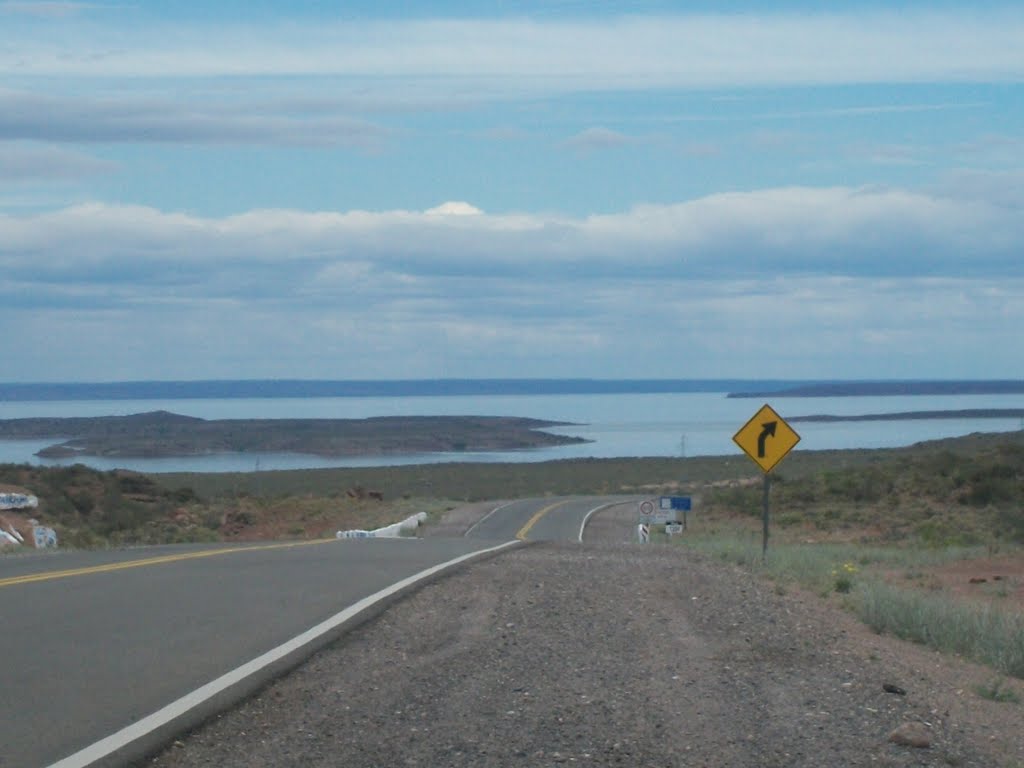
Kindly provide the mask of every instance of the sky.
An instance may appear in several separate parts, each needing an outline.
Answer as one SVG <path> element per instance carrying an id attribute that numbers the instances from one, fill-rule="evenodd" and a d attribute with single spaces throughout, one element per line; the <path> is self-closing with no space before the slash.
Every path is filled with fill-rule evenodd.
<path id="1" fill-rule="evenodd" d="M 24 382 L 276 378 L 317 379 L 490 378 L 1023 378 L 1024 282 L 1024 12 L 1019 3 L 514 0 L 291 2 L 264 0 L 205 2 L 0 0 L 0 380 Z"/>

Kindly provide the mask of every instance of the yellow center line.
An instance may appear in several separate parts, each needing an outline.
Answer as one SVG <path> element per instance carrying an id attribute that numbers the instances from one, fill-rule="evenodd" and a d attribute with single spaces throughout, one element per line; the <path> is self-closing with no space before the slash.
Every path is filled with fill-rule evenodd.
<path id="1" fill-rule="evenodd" d="M 305 546 L 335 541 L 335 538 L 270 544 L 245 547 L 235 547 L 154 557 L 109 564 L 31 574 L 0 579 L 0 588 L 9 586 L 98 573 L 102 573 L 161 564 L 169 563 L 233 553 L 258 551 Z"/>
<path id="2" fill-rule="evenodd" d="M 520 540 L 524 540 L 534 525 L 546 514 L 557 507 L 568 503 L 567 499 L 552 504 L 541 509 L 532 516 L 529 520 L 516 534 L 516 538 Z"/>

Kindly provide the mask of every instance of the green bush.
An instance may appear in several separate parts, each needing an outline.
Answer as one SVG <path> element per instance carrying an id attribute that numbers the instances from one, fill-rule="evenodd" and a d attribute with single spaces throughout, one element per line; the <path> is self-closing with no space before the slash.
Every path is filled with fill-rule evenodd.
<path id="1" fill-rule="evenodd" d="M 853 580 L 848 576 L 842 575 L 835 578 L 834 588 L 837 593 L 847 594 L 853 589 Z"/>
<path id="2" fill-rule="evenodd" d="M 1016 543 L 1024 543 L 1024 507 L 1014 506 L 1004 508 L 997 511 L 995 517 L 995 521 L 1000 537 L 1008 539 Z"/>
<path id="3" fill-rule="evenodd" d="M 945 520 L 928 520 L 915 526 L 914 532 L 922 543 L 926 546 L 934 548 L 957 547 L 972 547 L 982 543 L 979 535 L 971 530 L 962 529 L 953 522 Z"/>
<path id="4" fill-rule="evenodd" d="M 978 477 L 971 483 L 969 489 L 961 498 L 968 504 L 975 507 L 981 507 L 1008 502 L 1015 498 L 1017 489 L 1013 479 L 996 475 Z"/>

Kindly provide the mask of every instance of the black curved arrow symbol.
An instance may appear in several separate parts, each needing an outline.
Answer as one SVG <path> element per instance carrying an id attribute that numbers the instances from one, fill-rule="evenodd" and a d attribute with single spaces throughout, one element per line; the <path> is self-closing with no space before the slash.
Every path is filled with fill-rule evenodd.
<path id="1" fill-rule="evenodd" d="M 774 437 L 776 433 L 777 421 L 762 423 L 762 431 L 758 438 L 758 458 L 765 458 L 766 439 L 770 436 Z"/>

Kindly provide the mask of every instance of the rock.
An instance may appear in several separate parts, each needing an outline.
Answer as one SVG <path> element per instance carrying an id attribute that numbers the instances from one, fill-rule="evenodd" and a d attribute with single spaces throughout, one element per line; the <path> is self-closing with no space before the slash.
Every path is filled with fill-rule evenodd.
<path id="1" fill-rule="evenodd" d="M 898 686 L 888 683 L 883 684 L 883 689 L 885 692 L 894 694 L 902 696 L 906 696 L 906 690 Z"/>
<path id="2" fill-rule="evenodd" d="M 906 746 L 916 748 L 929 748 L 931 745 L 931 737 L 926 727 L 921 722 L 908 722 L 902 724 L 891 732 L 888 738 L 889 741 L 902 746 Z"/>

